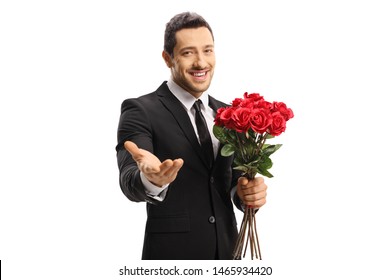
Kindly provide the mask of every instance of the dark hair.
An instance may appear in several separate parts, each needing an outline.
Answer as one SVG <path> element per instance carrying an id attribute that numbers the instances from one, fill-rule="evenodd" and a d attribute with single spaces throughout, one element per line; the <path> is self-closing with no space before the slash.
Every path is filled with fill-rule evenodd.
<path id="1" fill-rule="evenodd" d="M 191 12 L 185 12 L 176 15 L 167 23 L 164 36 L 164 50 L 173 58 L 173 50 L 176 44 L 176 32 L 182 29 L 191 28 L 206 27 L 210 31 L 214 41 L 213 33 L 211 28 L 207 21 L 201 16 L 195 13 Z"/>

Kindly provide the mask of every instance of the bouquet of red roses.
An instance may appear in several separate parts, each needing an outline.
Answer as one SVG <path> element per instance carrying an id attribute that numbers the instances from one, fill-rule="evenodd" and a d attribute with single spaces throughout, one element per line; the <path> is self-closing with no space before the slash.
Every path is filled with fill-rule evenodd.
<path id="1" fill-rule="evenodd" d="M 223 145 L 221 152 L 222 156 L 230 156 L 234 154 L 234 169 L 242 171 L 243 175 L 249 179 L 253 179 L 257 173 L 267 177 L 274 177 L 269 171 L 273 164 L 270 156 L 282 146 L 281 144 L 270 145 L 265 143 L 267 139 L 269 139 L 279 135 L 286 130 L 286 124 L 289 119 L 294 117 L 293 111 L 282 102 L 267 102 L 264 97 L 256 93 L 249 94 L 245 93 L 243 98 L 237 98 L 232 101 L 232 106 L 220 108 L 217 112 L 214 123 L 213 132 L 216 137 Z M 240 259 L 245 256 L 246 250 L 249 242 L 251 251 L 251 257 L 261 258 L 260 248 L 258 239 L 255 216 L 256 210 L 250 207 L 246 207 L 238 238 L 233 255 L 233 259 Z"/>

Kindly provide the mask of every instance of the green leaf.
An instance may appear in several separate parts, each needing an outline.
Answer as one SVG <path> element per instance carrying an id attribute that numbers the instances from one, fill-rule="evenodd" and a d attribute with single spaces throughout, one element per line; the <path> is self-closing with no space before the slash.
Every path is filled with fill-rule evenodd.
<path id="1" fill-rule="evenodd" d="M 213 128 L 213 133 L 216 138 L 222 143 L 225 143 L 226 141 L 226 136 L 224 132 L 225 132 L 223 127 L 218 126 L 214 125 Z"/>
<path id="2" fill-rule="evenodd" d="M 250 167 L 255 167 L 255 168 L 257 167 L 259 162 L 261 159 L 259 159 L 259 158 L 255 160 L 245 164 L 243 165 Z"/>
<path id="3" fill-rule="evenodd" d="M 225 134 L 226 138 L 226 141 L 230 143 L 236 143 L 238 141 L 236 132 L 233 130 L 227 129 L 226 131 L 225 129 L 226 135 Z"/>
<path id="4" fill-rule="evenodd" d="M 258 173 L 269 178 L 272 178 L 273 176 L 269 171 L 265 170 L 258 170 Z"/>
<path id="5" fill-rule="evenodd" d="M 270 169 L 273 165 L 273 164 L 272 160 L 268 157 L 263 157 L 260 162 L 259 162 L 257 166 L 259 170 L 265 170 Z"/>
<path id="6" fill-rule="evenodd" d="M 257 171 L 258 173 L 270 178 L 274 176 L 267 170 L 271 168 L 273 164 L 272 160 L 268 157 L 265 156 L 264 158 L 263 156 L 257 167 Z"/>
<path id="7" fill-rule="evenodd" d="M 251 129 L 249 129 L 247 133 L 249 134 L 250 138 L 255 139 L 257 134 L 258 133 L 256 133 Z"/>
<path id="8" fill-rule="evenodd" d="M 235 157 L 234 156 L 234 161 L 233 162 L 235 166 L 239 166 L 244 164 L 241 162 L 243 160 L 239 157 L 238 157 L 237 153 Z"/>
<path id="9" fill-rule="evenodd" d="M 227 157 L 228 157 L 234 154 L 235 150 L 234 146 L 230 144 L 226 144 L 222 147 L 221 151 L 221 155 Z"/>
<path id="10" fill-rule="evenodd" d="M 277 144 L 275 145 L 267 145 L 263 150 L 263 154 L 267 156 L 268 157 L 278 150 L 282 145 L 283 144 Z"/>
<path id="11" fill-rule="evenodd" d="M 239 165 L 241 166 L 235 166 L 233 169 L 245 172 L 246 174 L 248 172 L 249 168 L 245 166 Z"/>

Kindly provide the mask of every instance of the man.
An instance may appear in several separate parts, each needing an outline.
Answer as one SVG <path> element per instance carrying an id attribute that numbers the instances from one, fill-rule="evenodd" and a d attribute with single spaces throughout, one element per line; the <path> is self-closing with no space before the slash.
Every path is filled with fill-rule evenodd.
<path id="1" fill-rule="evenodd" d="M 166 25 L 163 58 L 171 73 L 171 78 L 165 82 L 154 92 L 137 98 L 125 100 L 122 105 L 118 131 L 117 159 L 120 172 L 120 183 L 122 191 L 130 200 L 138 202 L 147 201 L 147 218 L 142 259 L 232 259 L 232 254 L 237 236 L 237 225 L 233 209 L 232 199 L 239 208 L 247 206 L 258 208 L 264 205 L 267 187 L 263 179 L 259 177 L 249 182 L 232 169 L 233 157 L 221 157 L 219 143 L 212 134 L 213 120 L 217 109 L 226 105 L 207 94 L 214 72 L 215 62 L 213 33 L 208 23 L 200 16 L 194 13 L 182 13 L 173 17 Z M 193 107 L 196 100 L 203 102 L 197 107 Z M 205 146 L 209 144 L 209 150 L 204 152 Z"/>

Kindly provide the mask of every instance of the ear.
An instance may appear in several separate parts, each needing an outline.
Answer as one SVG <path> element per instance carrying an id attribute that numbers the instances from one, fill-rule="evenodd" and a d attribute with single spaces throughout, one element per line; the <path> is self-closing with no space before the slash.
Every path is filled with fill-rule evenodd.
<path id="1" fill-rule="evenodd" d="M 172 59 L 170 55 L 164 50 L 162 53 L 162 56 L 168 68 L 171 68 L 172 66 Z"/>

